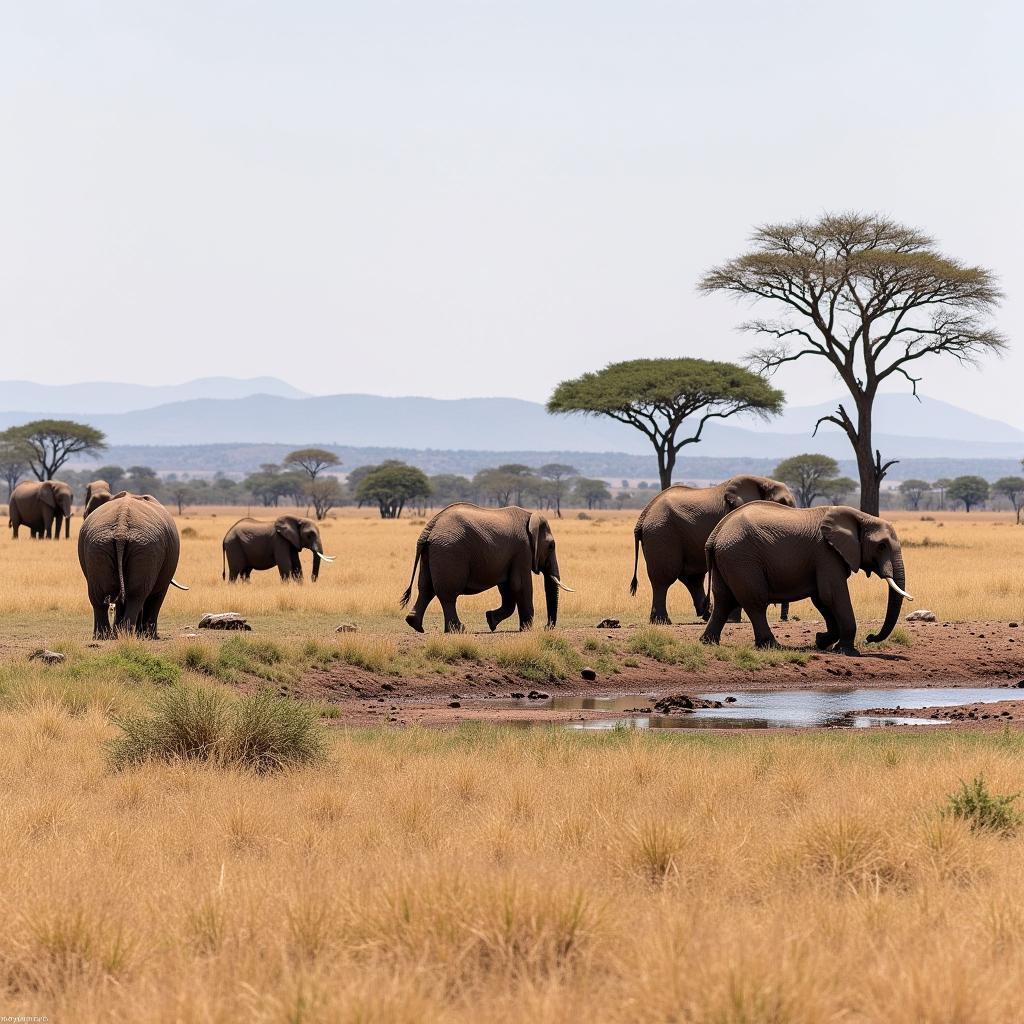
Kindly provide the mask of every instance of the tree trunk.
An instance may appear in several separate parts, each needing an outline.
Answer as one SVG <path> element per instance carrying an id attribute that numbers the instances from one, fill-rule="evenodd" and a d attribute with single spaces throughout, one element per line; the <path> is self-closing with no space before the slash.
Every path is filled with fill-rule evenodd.
<path id="1" fill-rule="evenodd" d="M 676 458 L 676 453 L 670 445 L 665 446 L 667 447 L 657 449 L 660 481 L 662 490 L 672 486 L 672 479 Z"/>

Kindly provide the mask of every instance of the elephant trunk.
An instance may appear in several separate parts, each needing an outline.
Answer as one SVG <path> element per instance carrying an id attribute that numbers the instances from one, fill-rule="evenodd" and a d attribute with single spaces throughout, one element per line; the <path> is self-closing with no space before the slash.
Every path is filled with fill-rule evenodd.
<path id="1" fill-rule="evenodd" d="M 887 608 L 885 619 L 879 633 L 867 636 L 867 641 L 871 643 L 880 643 L 887 639 L 899 620 L 905 593 L 905 571 L 901 552 L 896 552 L 890 566 L 883 567 L 881 575 L 889 581 L 889 590 Z"/>
<path id="2" fill-rule="evenodd" d="M 313 563 L 311 575 L 311 581 L 316 582 L 318 578 L 321 562 L 321 558 L 319 550 L 317 548 L 313 548 Z"/>
<path id="3" fill-rule="evenodd" d="M 547 626 L 554 627 L 557 623 L 560 584 L 559 583 L 560 575 L 557 561 L 553 552 L 543 572 L 547 617 Z"/>
<path id="4" fill-rule="evenodd" d="M 70 510 L 66 513 L 65 520 L 65 539 L 70 539 L 70 521 L 71 515 Z"/>

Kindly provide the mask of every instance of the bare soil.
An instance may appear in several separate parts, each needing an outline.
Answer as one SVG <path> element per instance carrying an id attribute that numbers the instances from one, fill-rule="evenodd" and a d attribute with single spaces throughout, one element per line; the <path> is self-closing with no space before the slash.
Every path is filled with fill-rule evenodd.
<path id="1" fill-rule="evenodd" d="M 466 720 L 512 723 L 573 721 L 589 717 L 613 717 L 607 710 L 561 711 L 538 707 L 544 696 L 566 694 L 602 697 L 637 694 L 639 708 L 668 695 L 714 693 L 738 690 L 780 690 L 834 688 L 996 686 L 1024 690 L 1024 630 L 1002 622 L 948 623 L 905 623 L 911 643 L 874 650 L 866 644 L 860 658 L 814 651 L 814 635 L 819 623 L 779 623 L 774 632 L 785 647 L 810 652 L 807 664 L 782 664 L 751 670 L 711 658 L 699 672 L 638 656 L 639 665 L 608 674 L 598 673 L 595 680 L 527 681 L 487 665 L 469 665 L 452 673 L 420 678 L 381 677 L 343 664 L 316 671 L 280 692 L 299 698 L 328 702 L 336 706 L 336 722 L 345 725 L 387 724 L 443 726 Z M 1024 725 L 1024 699 L 1008 692 L 1006 704 L 900 712 L 904 716 L 929 717 L 935 714 L 960 727 L 982 727 L 1012 722 Z M 577 643 L 595 635 L 624 650 L 629 638 L 629 627 L 617 630 L 579 629 L 565 631 Z M 750 628 L 746 623 L 728 626 L 722 640 L 725 645 L 750 642 Z M 672 627 L 679 639 L 698 640 L 702 625 Z"/>

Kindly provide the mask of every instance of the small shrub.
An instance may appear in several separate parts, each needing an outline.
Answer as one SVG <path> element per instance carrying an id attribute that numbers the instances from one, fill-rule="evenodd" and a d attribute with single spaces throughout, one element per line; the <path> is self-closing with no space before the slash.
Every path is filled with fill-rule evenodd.
<path id="1" fill-rule="evenodd" d="M 277 680 L 282 675 L 278 668 L 284 660 L 284 655 L 280 647 L 269 640 L 231 637 L 222 644 L 212 667 L 215 674 L 222 679 L 231 680 L 242 674 L 254 675 L 270 680 Z"/>
<path id="2" fill-rule="evenodd" d="M 649 626 L 638 630 L 630 639 L 627 649 L 631 654 L 640 654 L 666 664 L 679 665 L 690 671 L 697 671 L 707 664 L 707 653 L 700 643 L 678 640 L 668 631 L 660 627 Z"/>
<path id="3" fill-rule="evenodd" d="M 424 648 L 424 654 L 429 660 L 450 664 L 461 661 L 480 662 L 483 656 L 479 646 L 473 639 L 455 634 L 435 637 L 427 641 Z"/>
<path id="4" fill-rule="evenodd" d="M 149 760 L 194 760 L 247 768 L 262 773 L 319 760 L 324 752 L 324 737 L 313 709 L 265 693 L 233 700 L 216 691 L 201 687 L 172 687 L 153 702 L 148 714 L 128 716 L 115 720 L 124 734 L 110 743 L 110 755 L 115 767 L 122 768 Z"/>
<path id="5" fill-rule="evenodd" d="M 954 818 L 967 821 L 972 831 L 985 831 L 1007 836 L 1014 835 L 1024 820 L 1024 816 L 1012 806 L 1018 794 L 1006 795 L 990 794 L 982 776 L 976 776 L 971 783 L 961 782 L 961 789 L 948 797 L 948 803 L 944 813 Z"/>
<path id="6" fill-rule="evenodd" d="M 194 539 L 198 536 L 198 532 L 192 526 L 187 526 L 180 530 L 180 536 L 184 539 Z"/>
<path id="7" fill-rule="evenodd" d="M 578 653 L 565 639 L 552 634 L 536 635 L 523 634 L 503 641 L 495 647 L 495 661 L 500 667 L 522 679 L 534 682 L 556 682 L 564 679 L 581 664 Z"/>
<path id="8" fill-rule="evenodd" d="M 340 659 L 347 664 L 378 674 L 387 674 L 394 671 L 397 657 L 397 649 L 392 642 L 382 637 L 370 637 L 366 638 L 348 637 L 339 644 L 338 651 Z"/>
<path id="9" fill-rule="evenodd" d="M 104 666 L 124 674 L 133 682 L 149 682 L 161 685 L 175 685 L 180 679 L 180 670 L 178 666 L 164 657 L 153 653 L 138 644 L 124 644 L 102 658 Z"/>

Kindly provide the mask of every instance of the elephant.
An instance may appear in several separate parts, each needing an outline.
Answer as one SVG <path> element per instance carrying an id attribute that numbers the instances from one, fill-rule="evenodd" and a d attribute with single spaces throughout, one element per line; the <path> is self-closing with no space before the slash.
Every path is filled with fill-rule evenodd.
<path id="1" fill-rule="evenodd" d="M 89 483 L 86 488 L 85 501 L 83 512 L 83 519 L 87 517 L 95 508 L 111 499 L 110 485 L 106 480 L 98 479 Z"/>
<path id="2" fill-rule="evenodd" d="M 122 491 L 92 511 L 79 532 L 78 553 L 94 615 L 94 638 L 103 639 L 124 631 L 156 639 L 159 613 L 170 585 L 182 590 L 190 589 L 174 580 L 180 552 L 180 540 L 174 520 L 162 504 L 150 495 L 138 495 Z M 113 627 L 108 617 L 111 603 L 115 608 Z"/>
<path id="3" fill-rule="evenodd" d="M 238 577 L 248 580 L 252 571 L 278 568 L 282 581 L 304 578 L 298 553 L 303 549 L 309 549 L 313 551 L 312 581 L 317 581 L 321 562 L 333 562 L 334 558 L 325 554 L 317 525 L 310 519 L 293 515 L 282 515 L 272 522 L 246 518 L 240 519 L 226 533 L 222 543 L 222 577 L 233 583 Z"/>
<path id="4" fill-rule="evenodd" d="M 514 506 L 492 509 L 461 502 L 447 506 L 429 521 L 418 538 L 411 580 L 399 602 L 402 609 L 408 604 L 419 567 L 417 600 L 405 622 L 417 632 L 423 633 L 423 615 L 435 595 L 441 600 L 445 633 L 465 631 L 456 610 L 457 596 L 476 594 L 497 586 L 501 599 L 501 607 L 486 612 L 486 621 L 492 632 L 518 608 L 520 630 L 530 629 L 534 620 L 533 574 L 543 575 L 548 627 L 556 626 L 559 590 L 572 591 L 561 582 L 553 535 L 545 516 Z"/>
<path id="5" fill-rule="evenodd" d="M 705 549 L 714 609 L 701 640 L 717 645 L 728 614 L 739 605 L 748 613 L 758 648 L 779 646 L 767 622 L 765 611 L 769 603 L 809 598 L 825 620 L 825 631 L 816 635 L 816 648 L 855 656 L 856 620 L 846 580 L 859 569 L 884 579 L 889 589 L 886 617 L 878 633 L 867 637 L 869 643 L 879 643 L 888 638 L 899 618 L 903 600 L 914 600 L 905 590 L 905 569 L 900 543 L 890 522 L 844 505 L 794 509 L 763 501 L 743 505 L 722 520 L 710 535 Z"/>
<path id="6" fill-rule="evenodd" d="M 69 538 L 73 499 L 72 489 L 67 483 L 57 480 L 25 481 L 16 486 L 9 501 L 9 524 L 13 530 L 13 537 L 17 540 L 20 525 L 29 526 L 33 538 L 43 537 L 59 539 L 62 522 L 65 529 L 65 539 Z"/>
<path id="7" fill-rule="evenodd" d="M 653 593 L 650 623 L 671 624 L 667 608 L 667 590 L 677 579 L 683 583 L 691 595 L 696 615 L 707 620 L 710 610 L 705 590 L 705 544 L 714 527 L 732 510 L 748 502 L 767 500 L 792 508 L 797 504 L 787 484 L 769 478 L 747 475 L 733 477 L 717 485 L 703 488 L 674 485 L 663 490 L 648 503 L 641 513 L 634 528 L 634 572 L 630 585 L 630 593 L 635 596 L 638 585 L 637 575 L 639 554 L 642 545 Z M 788 606 L 782 609 L 784 620 L 788 615 Z"/>

